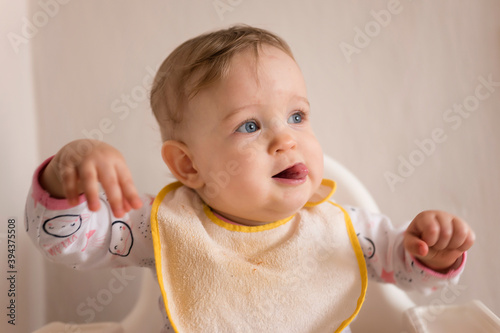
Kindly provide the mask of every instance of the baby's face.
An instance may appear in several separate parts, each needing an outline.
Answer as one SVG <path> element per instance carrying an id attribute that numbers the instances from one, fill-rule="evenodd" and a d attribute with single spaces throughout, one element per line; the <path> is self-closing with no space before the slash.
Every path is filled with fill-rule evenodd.
<path id="1" fill-rule="evenodd" d="M 310 112 L 305 83 L 301 72 L 295 61 L 285 53 L 274 47 L 264 46 L 257 61 L 251 50 L 242 52 L 233 57 L 228 75 L 219 82 L 201 91 L 189 103 L 185 120 L 187 132 L 184 140 L 191 152 L 194 165 L 202 177 L 204 185 L 196 191 L 210 207 L 223 216 L 233 221 L 248 225 L 264 224 L 291 216 L 305 204 L 319 186 L 323 175 L 323 156 L 321 148 L 312 130 L 310 122 Z"/>

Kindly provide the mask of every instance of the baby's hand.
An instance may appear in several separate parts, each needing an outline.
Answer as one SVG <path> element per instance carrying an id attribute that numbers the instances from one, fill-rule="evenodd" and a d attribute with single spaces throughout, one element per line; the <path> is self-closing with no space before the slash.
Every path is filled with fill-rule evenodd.
<path id="1" fill-rule="evenodd" d="M 473 245 L 475 238 L 474 233 L 465 221 L 448 213 L 439 211 L 424 211 L 415 217 L 407 229 L 404 235 L 404 246 L 407 251 L 428 267 L 436 271 L 444 273 L 450 269 L 462 255 L 468 249 Z"/>
<path id="2" fill-rule="evenodd" d="M 40 176 L 40 185 L 54 197 L 67 198 L 70 204 L 74 205 L 78 204 L 78 196 L 84 192 L 90 211 L 97 211 L 100 206 L 98 193 L 99 189 L 98 183 L 100 182 L 106 194 L 113 213 L 117 217 L 121 217 L 132 208 L 137 209 L 141 207 L 142 203 L 134 186 L 131 174 L 121 153 L 113 147 L 103 142 L 92 140 L 76 140 L 63 147 L 50 162 Z"/>

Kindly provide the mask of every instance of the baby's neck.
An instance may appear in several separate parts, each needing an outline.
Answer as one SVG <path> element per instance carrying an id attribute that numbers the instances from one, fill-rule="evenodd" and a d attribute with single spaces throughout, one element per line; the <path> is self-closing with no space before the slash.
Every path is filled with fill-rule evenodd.
<path id="1" fill-rule="evenodd" d="M 215 216 L 220 219 L 230 224 L 243 226 L 243 224 L 237 223 L 226 218 L 215 211 L 212 210 Z"/>
<path id="2" fill-rule="evenodd" d="M 226 215 L 223 215 L 219 212 L 212 208 L 210 208 L 215 216 L 225 222 L 235 225 L 245 226 L 252 227 L 265 225 L 274 222 L 272 221 L 268 222 L 256 221 L 241 222 L 241 221 L 236 222 L 237 219 L 235 219 L 231 218 Z"/>

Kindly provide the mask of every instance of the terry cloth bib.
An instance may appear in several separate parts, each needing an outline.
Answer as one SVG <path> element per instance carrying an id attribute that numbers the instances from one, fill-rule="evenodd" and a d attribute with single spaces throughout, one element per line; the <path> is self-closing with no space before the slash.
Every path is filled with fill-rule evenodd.
<path id="1" fill-rule="evenodd" d="M 261 226 L 250 227 L 230 224 L 216 217 L 194 191 L 178 183 L 171 184 L 164 188 L 155 199 L 152 210 L 152 228 L 157 274 L 168 316 L 175 332 L 266 332 L 303 333 L 340 332 L 349 324 L 358 312 L 364 299 L 367 283 L 366 267 L 360 246 L 348 215 L 341 207 L 327 200 L 334 191 L 335 185 L 334 181 L 324 180 L 317 196 L 302 209 L 292 217 Z"/>

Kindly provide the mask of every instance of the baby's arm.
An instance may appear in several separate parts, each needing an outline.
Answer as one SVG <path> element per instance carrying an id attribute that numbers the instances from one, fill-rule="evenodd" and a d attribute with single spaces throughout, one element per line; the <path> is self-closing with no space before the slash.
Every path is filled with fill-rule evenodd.
<path id="1" fill-rule="evenodd" d="M 357 208 L 347 207 L 364 253 L 368 271 L 369 277 L 378 281 L 394 283 L 400 287 L 409 290 L 413 289 L 427 292 L 444 286 L 451 281 L 455 282 L 463 269 L 466 257 L 465 251 L 455 252 L 453 262 L 445 267 L 428 266 L 428 262 L 422 261 L 414 255 L 413 250 L 405 248 L 405 236 L 406 226 L 402 228 L 394 228 L 388 218 L 380 214 L 373 214 Z"/>
<path id="2" fill-rule="evenodd" d="M 63 184 L 61 184 L 57 173 L 53 174 L 51 179 L 47 169 L 50 165 L 57 166 L 54 161 L 58 154 L 41 165 L 35 173 L 32 186 L 26 205 L 26 227 L 28 234 L 36 245 L 52 261 L 62 263 L 77 268 L 129 266 L 147 266 L 153 264 L 153 253 L 149 222 L 151 202 L 151 196 L 137 196 L 132 200 L 140 200 L 133 205 L 142 207 L 123 214 L 119 217 L 112 212 L 111 205 L 104 193 L 95 193 L 96 198 L 93 209 L 89 208 L 84 194 L 77 195 L 70 200 L 55 197 L 66 196 Z M 67 166 L 78 161 L 77 156 L 60 150 L 59 166 Z M 107 151 L 109 147 L 101 146 L 98 150 L 102 152 Z M 85 153 L 78 156 L 85 163 Z M 76 147 L 71 144 L 62 149 L 69 149 Z M 103 158 L 117 159 L 112 155 L 108 155 Z M 71 161 L 65 160 L 63 156 L 74 159 Z M 45 186 L 41 186 L 43 177 Z M 50 186 L 50 192 L 45 190 Z M 106 166 L 107 161 L 101 162 Z M 76 183 L 81 183 L 79 178 Z M 86 185 L 76 185 L 82 187 Z"/>

